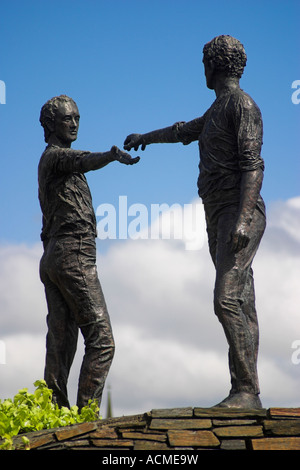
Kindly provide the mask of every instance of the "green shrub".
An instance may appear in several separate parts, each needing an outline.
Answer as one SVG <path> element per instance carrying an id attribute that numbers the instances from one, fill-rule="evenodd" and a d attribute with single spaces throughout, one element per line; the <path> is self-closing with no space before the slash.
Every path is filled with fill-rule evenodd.
<path id="1" fill-rule="evenodd" d="M 52 402 L 52 390 L 48 389 L 45 380 L 39 380 L 34 383 L 36 390 L 30 394 L 26 388 L 19 391 L 13 399 L 0 400 L 0 449 L 5 449 L 9 450 L 14 449 L 13 442 L 13 437 L 17 435 L 44 429 L 48 429 L 95 420 L 99 419 L 99 408 L 95 401 L 90 400 L 89 405 L 85 407 L 79 412 L 78 407 L 74 406 L 70 408 L 64 407 L 59 408 L 58 405 Z M 25 448 L 28 448 L 29 442 L 25 435 L 23 438 Z"/>

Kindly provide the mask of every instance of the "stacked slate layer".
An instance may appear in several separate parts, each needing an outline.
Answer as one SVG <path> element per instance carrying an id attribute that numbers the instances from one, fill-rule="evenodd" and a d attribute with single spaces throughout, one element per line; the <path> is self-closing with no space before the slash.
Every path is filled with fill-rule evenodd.
<path id="1" fill-rule="evenodd" d="M 111 451 L 121 450 L 134 451 L 142 450 L 147 451 L 166 451 L 175 450 L 179 451 L 222 450 L 245 450 L 249 451 L 264 450 L 300 450 L 300 408 L 273 408 L 260 410 L 212 408 L 191 408 L 158 409 L 139 415 L 100 420 L 53 429 L 34 432 L 26 434 L 30 444 L 30 450 L 88 450 Z M 21 449 L 24 445 L 21 434 L 14 439 L 14 445 L 16 449 Z"/>

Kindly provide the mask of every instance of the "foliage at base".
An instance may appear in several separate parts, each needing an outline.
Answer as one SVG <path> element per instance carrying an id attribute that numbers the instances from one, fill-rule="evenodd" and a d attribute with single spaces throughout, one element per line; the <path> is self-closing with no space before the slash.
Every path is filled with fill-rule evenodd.
<path id="1" fill-rule="evenodd" d="M 52 402 L 52 390 L 48 388 L 44 380 L 37 380 L 34 384 L 36 390 L 30 394 L 26 388 L 20 390 L 13 399 L 0 400 L 0 449 L 13 450 L 13 437 L 17 435 L 39 430 L 60 427 L 83 422 L 93 421 L 99 419 L 99 409 L 97 403 L 91 400 L 88 405 L 79 412 L 78 407 L 74 406 L 70 408 L 64 407 L 59 408 L 58 405 Z M 23 435 L 24 448 L 29 448 L 29 440 Z"/>

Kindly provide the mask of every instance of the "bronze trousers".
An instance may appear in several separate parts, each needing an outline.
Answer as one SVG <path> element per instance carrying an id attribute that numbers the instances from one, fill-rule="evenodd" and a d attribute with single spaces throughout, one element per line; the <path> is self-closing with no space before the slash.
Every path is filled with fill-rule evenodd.
<path id="1" fill-rule="evenodd" d="M 222 204 L 218 205 L 205 205 L 209 250 L 216 269 L 216 275 L 214 291 L 214 310 L 224 330 L 229 347 L 229 365 L 231 380 L 231 394 L 242 391 L 259 394 L 259 384 L 257 370 L 257 359 L 259 339 L 259 331 L 255 303 L 255 298 L 252 262 L 256 253 L 265 229 L 266 221 L 264 212 L 257 207 L 254 213 L 250 228 L 250 240 L 247 247 L 235 253 L 231 250 L 230 235 L 237 221 L 239 207 L 235 204 L 229 205 Z"/>
<path id="2" fill-rule="evenodd" d="M 48 329 L 46 341 L 46 358 L 44 378 L 49 388 L 53 389 L 53 399 L 61 406 L 69 406 L 67 383 L 70 370 L 77 347 L 78 333 L 80 330 L 84 338 L 85 352 L 81 367 L 78 385 L 77 405 L 80 409 L 88 404 L 89 399 L 96 400 L 100 406 L 101 399 L 106 378 L 110 368 L 114 353 L 114 341 L 108 312 L 96 269 L 96 247 L 94 239 L 65 237 L 50 239 L 48 243 L 44 245 L 44 253 L 40 262 L 40 276 L 44 285 L 48 309 L 47 321 Z"/>

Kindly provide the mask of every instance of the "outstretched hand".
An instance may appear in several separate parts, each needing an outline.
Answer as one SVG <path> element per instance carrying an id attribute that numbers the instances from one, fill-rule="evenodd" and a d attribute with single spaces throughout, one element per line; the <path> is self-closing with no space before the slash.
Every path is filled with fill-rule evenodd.
<path id="1" fill-rule="evenodd" d="M 143 143 L 142 136 L 141 134 L 131 134 L 125 139 L 124 144 L 124 149 L 130 151 L 133 147 L 136 152 L 141 144 L 141 150 L 144 150 L 146 147 L 147 146 Z"/>
<path id="2" fill-rule="evenodd" d="M 139 156 L 134 158 L 131 157 L 131 155 L 121 150 L 116 146 L 114 146 L 111 148 L 111 152 L 113 153 L 115 160 L 116 160 L 123 164 L 130 165 L 136 164 L 140 159 L 140 157 Z"/>

